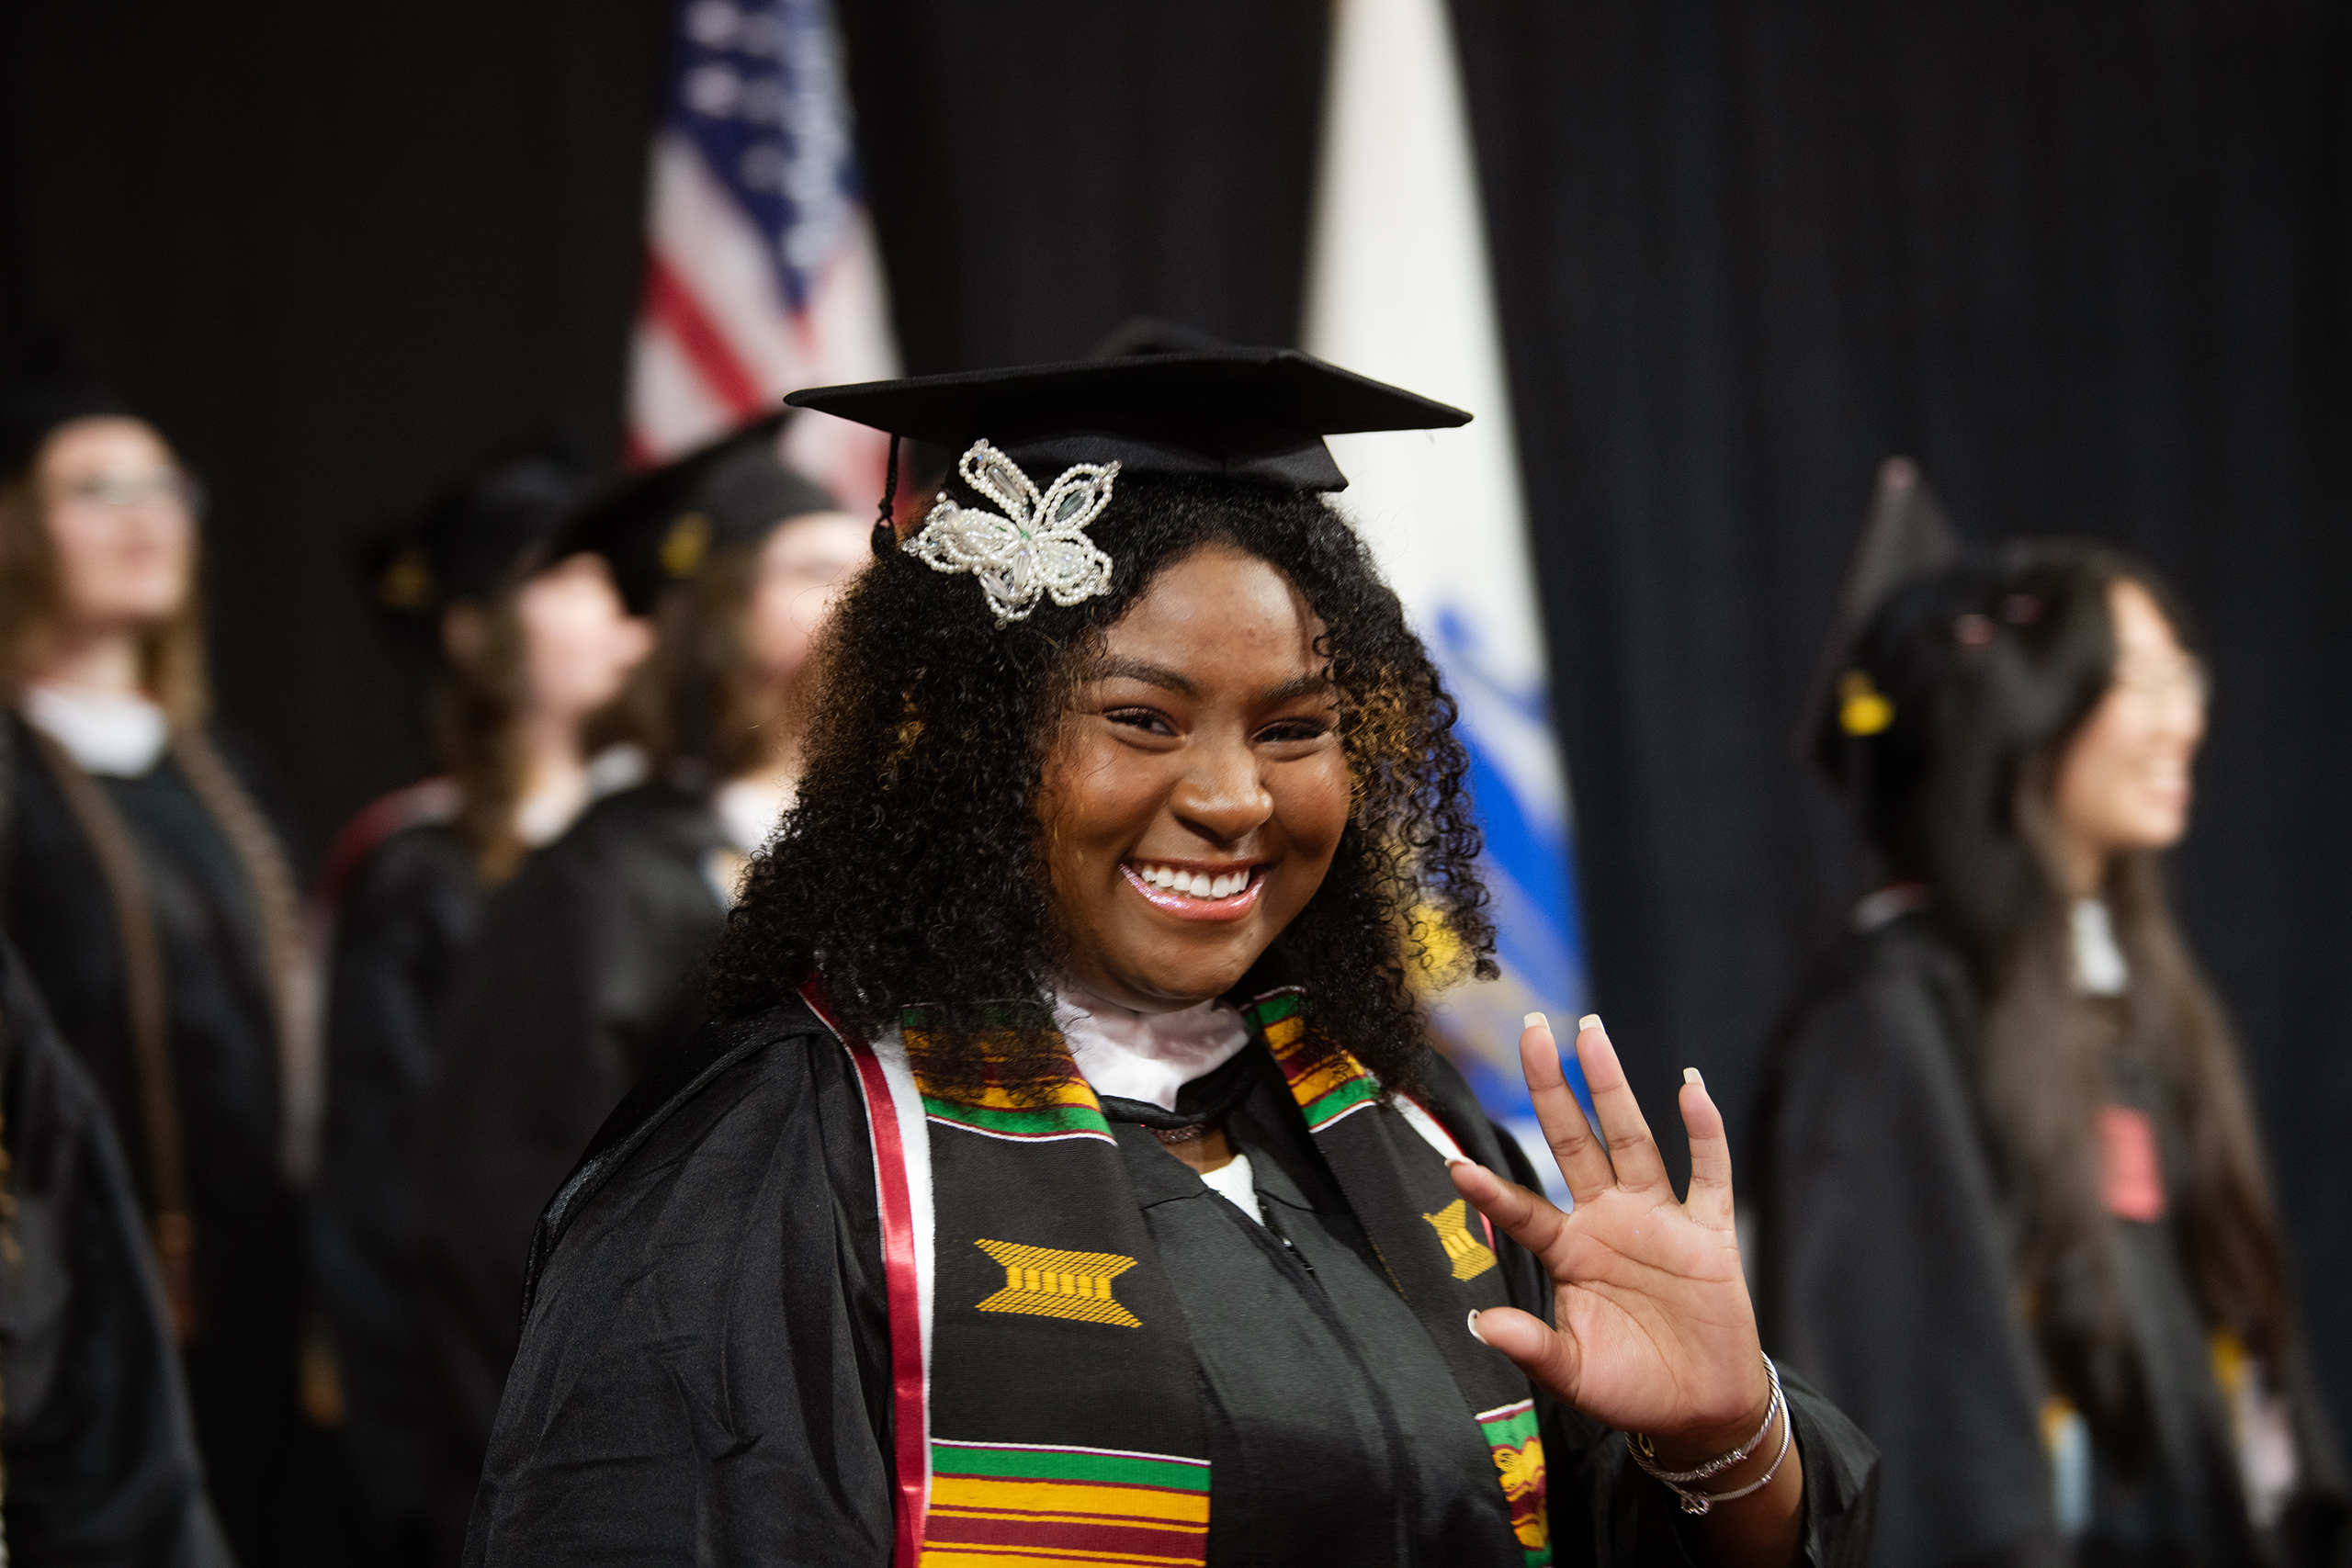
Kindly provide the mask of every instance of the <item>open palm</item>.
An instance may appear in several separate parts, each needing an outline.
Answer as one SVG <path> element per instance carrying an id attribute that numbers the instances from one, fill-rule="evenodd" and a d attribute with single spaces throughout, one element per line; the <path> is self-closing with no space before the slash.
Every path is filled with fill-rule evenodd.
<path id="1" fill-rule="evenodd" d="M 1576 1043 L 1606 1145 L 1596 1138 L 1566 1083 L 1552 1030 L 1532 1014 L 1521 1040 L 1522 1063 L 1537 1114 L 1575 1202 L 1566 1214 L 1542 1196 L 1466 1163 L 1453 1168 L 1462 1195 L 1542 1260 L 1555 1284 L 1555 1327 L 1517 1308 L 1497 1308 L 1477 1314 L 1474 1330 L 1555 1396 L 1609 1427 L 1662 1437 L 1686 1434 L 1704 1439 L 1760 1422 L 1770 1397 L 1734 1228 L 1730 1157 L 1721 1115 L 1694 1073 L 1680 1090 L 1679 1106 L 1690 1143 L 1692 1174 L 1687 1201 L 1677 1200 L 1659 1152 L 1600 1021 L 1588 1018 Z"/>

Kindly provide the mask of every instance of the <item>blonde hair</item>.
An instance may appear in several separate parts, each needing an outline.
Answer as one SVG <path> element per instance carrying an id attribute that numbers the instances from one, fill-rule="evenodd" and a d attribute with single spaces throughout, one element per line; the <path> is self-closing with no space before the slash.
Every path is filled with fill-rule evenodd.
<path id="1" fill-rule="evenodd" d="M 67 615 L 57 549 L 46 525 L 39 482 L 39 456 L 22 471 L 0 482 L 0 698 L 16 704 L 53 647 Z M 205 642 L 205 618 L 197 577 L 201 547 L 200 533 L 192 540 L 187 589 L 173 613 L 140 636 L 140 677 L 143 690 L 161 706 L 174 730 L 199 730 L 210 716 L 211 697 Z"/>

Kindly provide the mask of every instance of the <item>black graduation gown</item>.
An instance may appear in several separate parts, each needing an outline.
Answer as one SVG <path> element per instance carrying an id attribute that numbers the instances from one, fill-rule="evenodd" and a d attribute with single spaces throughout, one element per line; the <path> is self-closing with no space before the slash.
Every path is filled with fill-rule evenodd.
<path id="1" fill-rule="evenodd" d="M 447 824 L 427 821 L 390 834 L 356 867 L 335 911 L 327 1029 L 327 1103 L 322 1145 L 314 1258 L 318 1292 L 334 1334 L 345 1402 L 342 1435 L 358 1497 L 390 1562 L 418 1562 L 424 1552 L 433 1405 L 425 1394 L 433 1371 L 421 1322 L 416 1193 L 426 1097 L 441 1076 L 443 1028 L 463 958 L 473 942 L 486 895 L 470 846 Z"/>
<path id="2" fill-rule="evenodd" d="M 447 1069 L 428 1100 L 418 1229 L 435 1429 L 430 1486 L 436 1559 L 453 1561 L 517 1335 L 516 1307 L 536 1218 L 599 1125 L 653 1059 L 690 1036 L 698 1019 L 691 982 L 724 918 L 709 860 L 725 837 L 702 795 L 650 784 L 604 799 L 491 897 L 448 1014 Z"/>
<path id="3" fill-rule="evenodd" d="M 107 1109 L 86 1073 L 59 1041 L 12 947 L 0 937 L 0 1051 L 6 1055 L 5 1101 L 16 1257 L 0 1256 L 0 1390 L 7 1409 L 0 1442 L 6 1463 L 5 1533 L 11 1560 L 19 1568 L 232 1568 L 205 1493 L 185 1387 L 132 1182 Z"/>
<path id="4" fill-rule="evenodd" d="M 2247 1517 L 2201 1322 L 2166 1224 L 2116 1221 L 2126 1303 L 2138 1331 L 2157 1427 L 2147 1471 L 2129 1479 L 2096 1452 L 2089 1529 L 2071 1547 L 2060 1535 L 2040 1416 L 2046 1393 L 2038 1354 L 2019 1307 L 2007 1224 L 1973 1086 L 1980 1006 L 1966 969 L 1928 913 L 1914 912 L 1842 942 L 1812 971 L 1775 1036 L 1745 1179 L 1745 1206 L 1758 1226 L 1752 1263 L 1766 1349 L 1820 1386 L 1879 1446 L 1884 1467 L 1875 1563 L 1903 1568 L 1969 1563 L 2333 1562 L 2342 1538 L 2341 1487 L 2308 1385 L 2290 1372 L 2289 1392 L 2302 1427 L 2302 1490 L 2275 1543 L 2257 1544 Z"/>
<path id="5" fill-rule="evenodd" d="M 169 1031 L 196 1239 L 195 1284 L 199 1331 L 183 1356 L 199 1443 L 220 1523 L 246 1568 L 275 1563 L 288 1548 L 287 1503 L 303 1427 L 297 1402 L 297 1348 L 305 1270 L 300 1203 L 283 1167 L 278 1037 L 254 893 L 233 850 L 169 756 L 142 777 L 96 780 L 126 824 L 140 855 L 164 967 Z M 143 1199 L 151 1190 L 116 917 L 99 863 L 20 718 L 6 717 L 12 744 L 5 920 L 63 1040 L 75 1051 L 108 1106 Z"/>
<path id="6" fill-rule="evenodd" d="M 892 1555 L 889 1342 L 879 1224 L 864 1108 L 842 1047 L 797 1003 L 746 1024 L 707 1032 L 617 1110 L 548 1213 L 536 1242 L 529 1318 L 499 1415 L 467 1544 L 468 1568 L 534 1568 L 594 1557 L 605 1563 L 886 1564 Z M 1434 1346 L 1386 1285 L 1261 1047 L 1252 1046 L 1262 1081 L 1228 1123 L 1256 1167 L 1261 1199 L 1298 1250 L 1296 1258 L 1133 1125 L 1119 1128 L 1150 1232 L 1184 1305 L 1206 1395 L 1212 1473 L 1211 1562 L 1521 1562 L 1508 1531 L 1464 1532 L 1497 1480 Z M 1554 1543 L 1561 1563 L 1679 1561 L 1679 1514 L 1668 1494 L 1626 1463 L 1622 1442 L 1571 1412 L 1544 1409 Z M 1868 1444 L 1831 1408 L 1791 1383 L 1807 1484 L 1807 1562 L 1859 1563 L 1867 1541 L 1872 1466 Z M 1440 1112 L 1476 1157 L 1528 1174 L 1442 1062 L 1431 1069 Z M 1534 1260 L 1502 1240 L 1513 1299 L 1543 1311 L 1550 1300 Z"/>

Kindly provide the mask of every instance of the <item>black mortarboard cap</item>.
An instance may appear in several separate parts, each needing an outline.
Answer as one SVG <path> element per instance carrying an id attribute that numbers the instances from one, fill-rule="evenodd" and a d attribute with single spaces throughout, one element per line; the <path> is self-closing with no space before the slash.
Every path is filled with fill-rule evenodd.
<path id="1" fill-rule="evenodd" d="M 1043 484 L 1069 464 L 1120 462 L 1123 472 L 1227 477 L 1295 491 L 1337 491 L 1348 483 L 1322 440 L 1328 434 L 1459 427 L 1472 417 L 1461 410 L 1350 372 L 1294 349 L 1221 346 L 1154 353 L 1148 347 L 1115 357 L 804 389 L 786 401 L 960 453 L 985 438 Z"/>
<path id="2" fill-rule="evenodd" d="M 88 374 L 62 334 L 49 333 L 30 343 L 0 387 L 0 479 L 10 479 L 28 468 L 50 433 L 77 419 L 110 416 L 138 417 L 127 400 Z"/>
<path id="3" fill-rule="evenodd" d="M 436 616 L 455 602 L 485 597 L 500 587 L 531 550 L 552 536 L 588 491 L 588 474 L 568 455 L 551 447 L 517 452 L 488 461 L 433 498 L 420 512 L 370 542 L 361 552 L 360 568 L 367 596 L 379 610 L 397 619 Z"/>
<path id="4" fill-rule="evenodd" d="M 558 556 L 592 550 L 605 557 L 630 613 L 649 615 L 665 586 L 696 577 L 712 551 L 760 537 L 786 518 L 841 509 L 833 497 L 821 487 L 786 467 L 777 456 L 777 432 L 790 414 L 779 411 L 656 469 L 631 478 L 580 511 L 553 547 Z"/>
<path id="5" fill-rule="evenodd" d="M 1883 697 L 1862 690 L 1841 697 L 1841 681 L 1848 673 L 1855 641 L 1879 610 L 1905 584 L 1951 564 L 1961 554 L 1955 535 L 1911 458 L 1890 456 L 1881 466 L 1871 505 L 1847 571 L 1833 627 L 1822 651 L 1792 746 L 1801 759 L 1823 762 L 1821 750 L 1834 705 L 1855 701 L 1855 722 L 1845 728 L 1865 735 L 1892 718 Z"/>

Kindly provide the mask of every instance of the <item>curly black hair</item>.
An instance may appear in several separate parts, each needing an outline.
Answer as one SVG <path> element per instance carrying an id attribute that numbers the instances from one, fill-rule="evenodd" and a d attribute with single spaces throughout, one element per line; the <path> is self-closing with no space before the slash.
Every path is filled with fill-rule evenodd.
<path id="1" fill-rule="evenodd" d="M 1316 1021 L 1395 1090 L 1416 1085 L 1430 1039 L 1409 980 L 1494 977 L 1493 942 L 1454 703 L 1354 529 L 1323 499 L 1227 480 L 1129 475 L 1091 534 L 1115 562 L 1109 592 L 1069 608 L 1042 601 L 1029 618 L 999 628 L 971 577 L 941 574 L 901 550 L 884 553 L 847 592 L 828 632 L 797 804 L 753 864 L 705 974 L 709 1017 L 743 1019 L 782 1002 L 813 975 L 846 1027 L 868 1034 L 895 1022 L 904 1005 L 1043 1002 L 1067 951 L 1052 914 L 1037 803 L 1044 761 L 1074 691 L 1100 653 L 1105 632 L 1170 564 L 1205 547 L 1233 546 L 1285 573 L 1321 621 L 1352 781 L 1351 817 L 1324 884 L 1276 942 L 1270 958 L 1314 993 Z M 1044 1060 L 1042 1011 L 990 1012 L 987 1044 L 951 1010 L 927 1049 L 926 1067 L 950 1080 L 1022 1077 Z"/>

